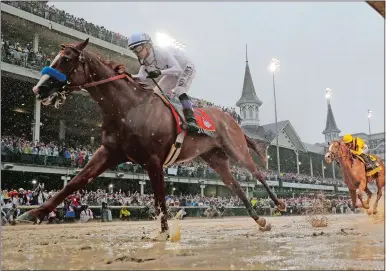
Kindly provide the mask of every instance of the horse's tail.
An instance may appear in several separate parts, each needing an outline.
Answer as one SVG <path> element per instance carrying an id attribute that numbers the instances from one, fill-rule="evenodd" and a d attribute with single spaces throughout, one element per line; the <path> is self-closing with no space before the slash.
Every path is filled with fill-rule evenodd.
<path id="1" fill-rule="evenodd" d="M 265 151 L 261 148 L 262 147 L 246 135 L 244 133 L 245 140 L 246 138 L 247 146 L 250 148 L 255 151 L 255 152 L 259 157 L 262 164 L 265 165 L 266 161 L 266 158 Z"/>

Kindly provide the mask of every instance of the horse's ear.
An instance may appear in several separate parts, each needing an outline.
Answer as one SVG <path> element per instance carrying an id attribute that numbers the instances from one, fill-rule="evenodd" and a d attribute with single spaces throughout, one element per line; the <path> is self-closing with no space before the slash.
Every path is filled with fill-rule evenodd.
<path id="1" fill-rule="evenodd" d="M 86 47 L 89 41 L 89 38 L 86 39 L 86 40 L 80 43 L 76 46 L 77 49 L 81 51 Z"/>

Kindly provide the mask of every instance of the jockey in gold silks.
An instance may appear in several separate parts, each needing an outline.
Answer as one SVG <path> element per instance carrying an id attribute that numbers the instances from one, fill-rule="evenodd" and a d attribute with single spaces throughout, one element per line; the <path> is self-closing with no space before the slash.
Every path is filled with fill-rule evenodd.
<path id="1" fill-rule="evenodd" d="M 360 137 L 354 137 L 350 134 L 347 134 L 343 136 L 342 140 L 345 145 L 349 148 L 351 153 L 355 155 L 359 156 L 364 160 L 366 169 L 370 169 L 374 168 L 374 163 L 373 163 L 368 155 L 366 155 L 368 151 L 368 147 Z"/>

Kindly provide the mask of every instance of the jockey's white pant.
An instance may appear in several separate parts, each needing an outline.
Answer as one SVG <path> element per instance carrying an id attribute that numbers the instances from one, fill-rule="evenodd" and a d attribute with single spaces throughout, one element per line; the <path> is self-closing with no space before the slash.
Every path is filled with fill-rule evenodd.
<path id="1" fill-rule="evenodd" d="M 180 76 L 166 75 L 163 76 L 158 83 L 158 84 L 162 91 L 170 97 L 176 95 L 177 97 L 189 91 L 191 84 L 192 81 L 195 76 L 196 72 L 194 65 L 189 63 L 185 66 L 181 75 Z M 157 85 L 154 89 L 156 92 L 158 89 Z"/>

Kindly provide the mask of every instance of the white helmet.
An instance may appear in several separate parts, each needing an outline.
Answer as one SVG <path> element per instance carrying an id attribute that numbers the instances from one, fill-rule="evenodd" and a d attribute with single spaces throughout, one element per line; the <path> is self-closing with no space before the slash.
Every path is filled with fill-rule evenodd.
<path id="1" fill-rule="evenodd" d="M 142 44 L 151 43 L 151 38 L 148 34 L 141 32 L 136 32 L 138 33 L 134 33 L 129 37 L 128 41 L 128 45 L 129 49 L 132 49 L 137 46 Z"/>

